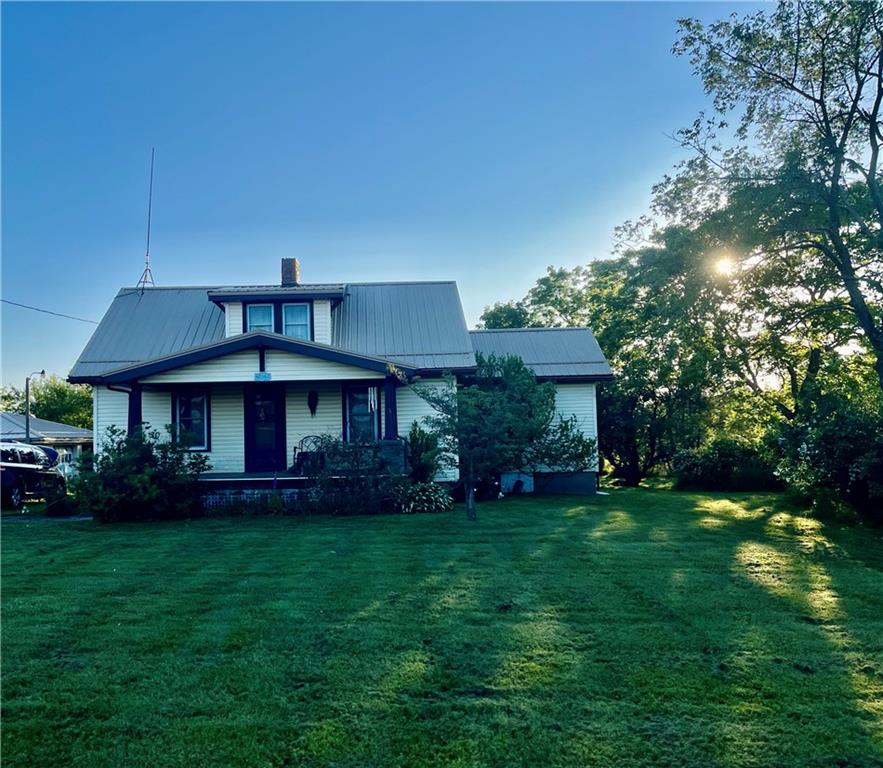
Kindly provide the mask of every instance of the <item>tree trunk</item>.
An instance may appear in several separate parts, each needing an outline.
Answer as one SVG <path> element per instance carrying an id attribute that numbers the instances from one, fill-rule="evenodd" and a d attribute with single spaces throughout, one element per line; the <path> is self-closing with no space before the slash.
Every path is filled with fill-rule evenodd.
<path id="1" fill-rule="evenodd" d="M 475 496 L 475 487 L 476 481 L 474 466 L 471 457 L 468 462 L 468 467 L 465 480 L 465 503 L 467 520 L 474 521 L 477 519 Z"/>
<path id="2" fill-rule="evenodd" d="M 623 480 L 626 487 L 638 487 L 643 475 L 639 467 L 630 464 L 623 468 Z"/>
<path id="3" fill-rule="evenodd" d="M 848 293 L 851 305 L 860 326 L 865 334 L 875 359 L 874 368 L 877 374 L 881 391 L 883 391 L 883 329 L 878 327 L 875 319 L 862 293 L 851 262 L 848 252 L 845 247 L 838 250 L 841 262 L 837 265 Z"/>
<path id="4" fill-rule="evenodd" d="M 465 485 L 465 497 L 466 515 L 468 520 L 473 521 L 477 519 L 474 482 L 468 480 Z"/>

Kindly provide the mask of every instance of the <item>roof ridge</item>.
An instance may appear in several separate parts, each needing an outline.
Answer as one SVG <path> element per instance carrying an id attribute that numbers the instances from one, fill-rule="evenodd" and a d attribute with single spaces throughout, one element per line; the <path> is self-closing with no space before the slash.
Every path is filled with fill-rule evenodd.
<path id="1" fill-rule="evenodd" d="M 344 285 L 351 286 L 371 286 L 394 285 L 421 285 L 450 284 L 457 285 L 456 280 L 404 280 L 402 281 L 349 281 L 344 283 Z"/>
<path id="2" fill-rule="evenodd" d="M 512 328 L 488 329 L 471 329 L 468 333 L 510 333 L 517 332 L 521 333 L 525 332 L 552 331 L 591 331 L 591 328 L 587 326 L 568 326 L 564 327 L 534 327 Z"/>
<path id="3" fill-rule="evenodd" d="M 183 285 L 171 285 L 167 286 L 147 286 L 143 287 L 135 286 L 124 286 L 118 289 L 118 294 L 124 291 L 130 291 L 147 292 L 169 290 L 189 290 L 200 291 L 215 290 L 219 287 L 216 285 L 205 286 Z"/>

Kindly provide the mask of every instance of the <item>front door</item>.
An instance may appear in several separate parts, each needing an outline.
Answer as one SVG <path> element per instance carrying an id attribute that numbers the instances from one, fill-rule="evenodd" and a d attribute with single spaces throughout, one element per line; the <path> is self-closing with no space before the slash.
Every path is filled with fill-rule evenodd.
<path id="1" fill-rule="evenodd" d="M 284 389 L 280 386 L 268 383 L 253 385 L 246 387 L 244 398 L 245 416 L 245 471 L 252 472 L 284 471 L 287 467 L 285 444 L 285 428 Z"/>

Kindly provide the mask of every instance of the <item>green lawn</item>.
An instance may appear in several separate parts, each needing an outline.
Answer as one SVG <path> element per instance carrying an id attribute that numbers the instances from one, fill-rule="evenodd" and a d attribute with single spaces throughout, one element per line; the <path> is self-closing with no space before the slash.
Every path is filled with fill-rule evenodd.
<path id="1" fill-rule="evenodd" d="M 517 499 L 479 506 L 479 522 L 470 525 L 461 515 L 332 519 L 252 518 L 121 526 L 15 519 L 2 521 L 3 766 L 532 766 L 866 766 L 883 764 L 883 544 L 878 533 L 823 525 L 798 516 L 777 496 L 719 496 L 622 489 L 590 501 Z"/>

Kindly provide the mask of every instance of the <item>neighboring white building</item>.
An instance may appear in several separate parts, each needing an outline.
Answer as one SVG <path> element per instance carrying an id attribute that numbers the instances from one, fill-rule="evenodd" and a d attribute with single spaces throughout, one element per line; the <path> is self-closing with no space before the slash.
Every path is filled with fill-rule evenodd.
<path id="1" fill-rule="evenodd" d="M 589 329 L 530 329 L 468 332 L 455 282 L 302 284 L 295 259 L 284 259 L 280 286 L 122 288 L 70 373 L 70 381 L 93 385 L 95 450 L 110 426 L 128 429 L 144 422 L 161 429 L 170 423 L 197 436 L 192 449 L 207 452 L 213 470 L 206 477 L 246 480 L 289 473 L 302 440 L 312 435 L 331 434 L 348 441 L 377 441 L 393 452 L 411 426 L 432 411 L 407 383 L 418 376 L 423 385 L 446 386 L 445 373 L 462 376 L 475 369 L 475 353 L 518 354 L 539 378 L 556 382 L 558 410 L 564 416 L 576 415 L 586 435 L 597 437 L 596 383 L 611 378 L 610 369 Z M 555 490 L 586 490 L 594 483 L 594 472 L 575 478 L 549 476 Z M 456 469 L 443 479 L 456 480 Z"/>

